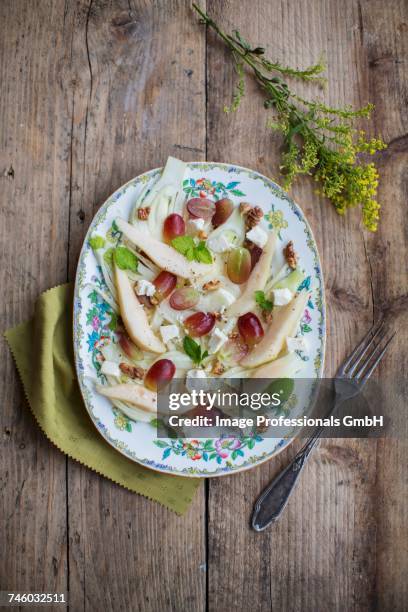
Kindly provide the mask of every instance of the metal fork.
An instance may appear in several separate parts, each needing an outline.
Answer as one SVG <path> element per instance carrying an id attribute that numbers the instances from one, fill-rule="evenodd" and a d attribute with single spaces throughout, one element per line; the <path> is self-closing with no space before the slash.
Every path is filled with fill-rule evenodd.
<path id="1" fill-rule="evenodd" d="M 396 331 L 384 342 L 386 334 L 384 327 L 384 321 L 380 320 L 373 326 L 365 337 L 344 361 L 337 370 L 334 382 L 334 396 L 333 407 L 327 416 L 333 414 L 341 403 L 360 394 L 366 383 L 382 359 L 395 335 Z M 266 488 L 255 503 L 252 519 L 252 526 L 254 530 L 261 531 L 265 529 L 272 523 L 277 521 L 285 508 L 306 463 L 308 458 L 324 430 L 324 426 L 316 429 L 313 435 L 297 454 L 290 463 Z"/>

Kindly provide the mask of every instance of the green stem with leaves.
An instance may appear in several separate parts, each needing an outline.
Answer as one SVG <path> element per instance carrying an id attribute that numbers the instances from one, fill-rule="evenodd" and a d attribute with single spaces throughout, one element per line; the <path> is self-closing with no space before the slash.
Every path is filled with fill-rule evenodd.
<path id="1" fill-rule="evenodd" d="M 284 176 L 284 186 L 289 189 L 297 175 L 312 174 L 321 187 L 318 192 L 330 199 L 339 214 L 344 214 L 349 207 L 360 206 L 364 225 L 373 232 L 377 229 L 380 207 L 376 199 L 379 178 L 375 164 L 366 162 L 361 153 L 373 154 L 386 146 L 380 138 L 367 139 L 365 133 L 355 127 L 356 118 L 369 117 L 373 108 L 371 104 L 357 110 L 350 108 L 333 108 L 319 102 L 304 99 L 291 90 L 283 76 L 324 85 L 326 81 L 322 74 L 326 67 L 322 60 L 303 70 L 295 69 L 266 59 L 264 47 L 250 45 L 236 29 L 230 34 L 225 32 L 197 5 L 193 4 L 203 23 L 214 30 L 230 50 L 238 76 L 238 84 L 230 107 L 223 108 L 227 112 L 237 111 L 245 92 L 245 67 L 249 68 L 265 94 L 264 107 L 275 111 L 275 119 L 268 122 L 268 127 L 281 133 L 284 140 L 284 150 L 280 168 Z"/>

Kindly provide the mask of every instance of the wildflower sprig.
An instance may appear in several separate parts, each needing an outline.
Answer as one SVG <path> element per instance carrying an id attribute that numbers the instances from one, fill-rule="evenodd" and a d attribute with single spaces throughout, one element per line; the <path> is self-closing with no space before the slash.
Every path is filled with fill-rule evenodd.
<path id="1" fill-rule="evenodd" d="M 193 4 L 203 23 L 212 28 L 225 43 L 231 52 L 238 77 L 238 82 L 230 107 L 223 108 L 227 112 L 236 111 L 245 93 L 245 66 L 249 67 L 265 94 L 264 107 L 275 111 L 274 119 L 268 121 L 268 127 L 283 134 L 284 146 L 280 168 L 284 177 L 284 187 L 288 189 L 299 174 L 313 175 L 320 186 L 319 192 L 330 200 L 339 214 L 344 214 L 349 207 L 360 206 L 364 225 L 373 232 L 377 229 L 380 206 L 376 200 L 379 176 L 375 165 L 363 158 L 368 154 L 372 155 L 386 146 L 380 138 L 367 139 L 364 131 L 355 129 L 355 121 L 360 118 L 369 118 L 373 106 L 369 104 L 360 109 L 330 107 L 320 102 L 302 98 L 293 91 L 282 77 L 289 77 L 322 85 L 327 81 L 322 74 L 326 67 L 322 59 L 305 70 L 294 69 L 266 59 L 264 47 L 252 47 L 237 30 L 228 35 L 205 13 L 197 5 Z"/>

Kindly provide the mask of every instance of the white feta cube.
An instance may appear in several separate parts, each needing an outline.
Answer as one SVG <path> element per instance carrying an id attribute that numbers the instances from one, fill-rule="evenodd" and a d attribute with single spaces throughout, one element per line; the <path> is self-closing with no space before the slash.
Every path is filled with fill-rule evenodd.
<path id="1" fill-rule="evenodd" d="M 199 388 L 200 384 L 196 382 L 200 379 L 206 379 L 207 376 L 204 370 L 198 369 L 194 369 L 187 371 L 185 384 L 188 391 L 192 391 L 195 388 Z"/>
<path id="2" fill-rule="evenodd" d="M 228 337 L 219 327 L 215 327 L 210 338 L 208 346 L 208 350 L 210 354 L 214 354 L 218 352 L 222 347 L 228 339 Z"/>
<path id="3" fill-rule="evenodd" d="M 208 312 L 222 312 L 232 304 L 236 301 L 236 297 L 226 289 L 220 288 L 206 294 L 201 297 L 199 304 L 199 309 Z"/>
<path id="4" fill-rule="evenodd" d="M 150 297 L 154 295 L 156 290 L 156 288 L 154 284 L 147 280 L 143 279 L 137 281 L 136 286 L 136 291 L 137 295 Z"/>
<path id="5" fill-rule="evenodd" d="M 235 247 L 234 242 L 229 235 L 225 233 L 220 234 L 215 236 L 207 241 L 207 245 L 213 252 L 218 253 L 223 253 L 228 251 Z"/>
<path id="6" fill-rule="evenodd" d="M 216 300 L 219 307 L 214 310 L 218 310 L 222 312 L 225 310 L 236 301 L 235 296 L 228 291 L 220 287 L 215 293 L 214 297 Z"/>
<path id="7" fill-rule="evenodd" d="M 257 225 L 246 233 L 246 238 L 260 248 L 264 247 L 268 239 L 268 235 L 266 231 L 262 229 L 259 225 Z"/>
<path id="8" fill-rule="evenodd" d="M 177 325 L 173 324 L 169 325 L 164 325 L 160 326 L 160 333 L 162 337 L 164 343 L 166 344 L 171 340 L 175 338 L 179 337 L 180 333 L 179 328 Z"/>
<path id="9" fill-rule="evenodd" d="M 102 362 L 101 369 L 101 373 L 107 376 L 120 377 L 121 373 L 118 363 L 106 360 Z"/>
<path id="10" fill-rule="evenodd" d="M 289 352 L 293 352 L 298 351 L 307 352 L 308 348 L 307 343 L 303 337 L 288 337 L 287 336 L 286 341 L 287 348 Z"/>
<path id="11" fill-rule="evenodd" d="M 272 291 L 273 296 L 273 300 L 274 306 L 282 306 L 286 305 L 292 300 L 294 295 L 293 292 L 286 288 L 282 289 L 276 289 Z"/>
<path id="12" fill-rule="evenodd" d="M 187 229 L 190 234 L 195 234 L 204 229 L 205 224 L 205 220 L 201 218 L 196 218 L 198 219 L 189 219 L 187 223 Z"/>

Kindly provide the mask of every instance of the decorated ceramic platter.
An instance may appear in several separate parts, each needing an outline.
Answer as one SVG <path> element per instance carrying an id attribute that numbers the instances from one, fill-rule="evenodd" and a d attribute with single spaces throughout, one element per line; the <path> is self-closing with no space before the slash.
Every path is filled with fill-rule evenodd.
<path id="1" fill-rule="evenodd" d="M 301 379 L 316 380 L 322 375 L 325 343 L 325 315 L 323 279 L 317 248 L 311 230 L 300 208 L 276 183 L 255 171 L 223 163 L 184 162 L 170 157 L 164 169 L 155 169 L 136 177 L 117 190 L 100 208 L 90 226 L 81 251 L 76 278 L 74 302 L 74 346 L 77 375 L 87 411 L 99 432 L 116 450 L 132 460 L 154 470 L 189 477 L 218 476 L 248 469 L 269 459 L 290 442 L 292 434 L 270 437 L 256 427 L 210 437 L 176 438 L 168 427 L 169 437 L 158 437 L 158 426 L 169 426 L 158 407 L 157 388 L 175 378 L 184 381 L 186 388 L 201 380 L 283 379 L 295 381 L 280 410 L 294 416 L 308 413 L 313 394 L 301 397 L 296 386 Z"/>

